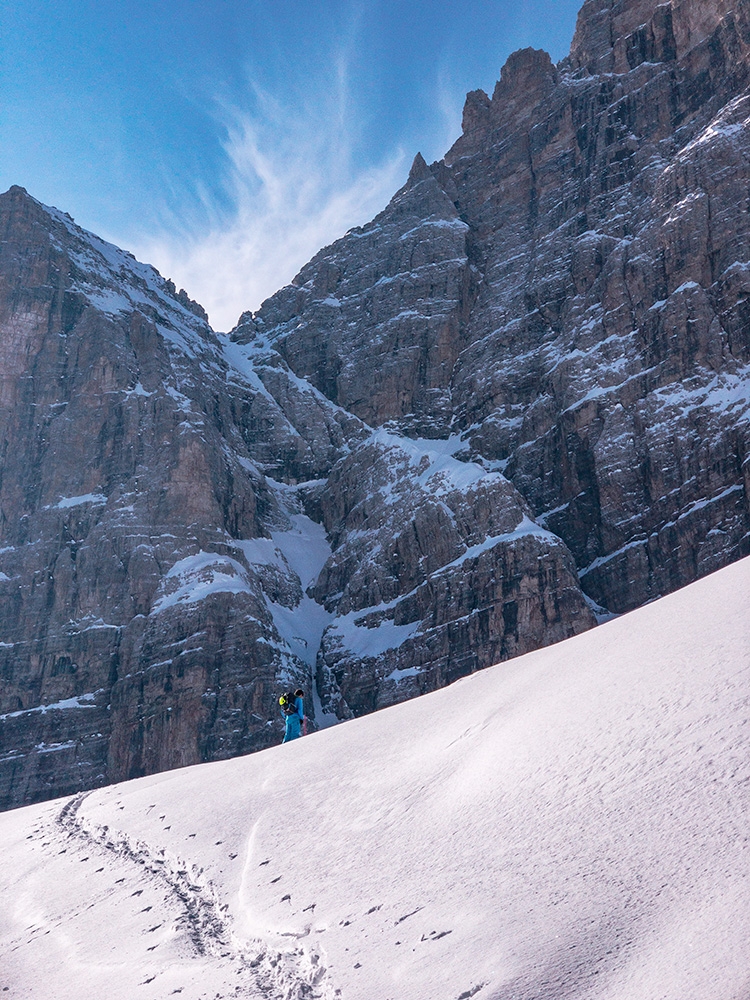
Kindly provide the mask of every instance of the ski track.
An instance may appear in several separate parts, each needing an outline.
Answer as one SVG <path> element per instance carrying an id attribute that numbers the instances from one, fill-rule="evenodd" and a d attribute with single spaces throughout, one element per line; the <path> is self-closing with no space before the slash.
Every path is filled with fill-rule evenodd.
<path id="1" fill-rule="evenodd" d="M 137 867 L 140 873 L 164 888 L 183 912 L 180 922 L 197 956 L 212 958 L 233 965 L 237 974 L 246 977 L 240 994 L 236 988 L 230 993 L 214 993 L 214 1000 L 235 1000 L 241 995 L 250 1000 L 341 1000 L 341 992 L 330 984 L 326 968 L 317 952 L 298 946 L 284 952 L 268 947 L 260 940 L 241 942 L 235 937 L 227 904 L 221 903 L 212 885 L 202 878 L 202 869 L 186 863 L 163 849 L 154 850 L 150 845 L 109 827 L 93 823 L 81 815 L 81 805 L 92 792 L 83 792 L 67 801 L 55 818 L 53 835 L 62 833 L 67 840 L 75 839 L 89 850 L 95 849 L 107 856 L 115 856 Z"/>

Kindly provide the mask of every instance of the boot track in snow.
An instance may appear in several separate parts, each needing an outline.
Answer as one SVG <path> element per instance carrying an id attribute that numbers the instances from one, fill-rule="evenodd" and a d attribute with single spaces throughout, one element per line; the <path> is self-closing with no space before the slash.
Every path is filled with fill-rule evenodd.
<path id="1" fill-rule="evenodd" d="M 67 801 L 55 818 L 55 823 L 59 831 L 85 845 L 87 850 L 93 849 L 129 862 L 167 891 L 182 913 L 179 921 L 197 956 L 227 962 L 237 967 L 237 973 L 252 977 L 251 983 L 246 980 L 242 995 L 251 1000 L 341 1000 L 341 993 L 328 982 L 327 971 L 318 954 L 301 947 L 282 952 L 269 947 L 259 940 L 240 942 L 235 935 L 227 904 L 221 904 L 212 885 L 203 879 L 203 870 L 180 860 L 163 849 L 154 849 L 144 841 L 132 839 L 126 834 L 91 822 L 81 815 L 81 807 L 91 792 L 83 792 Z M 229 995 L 225 998 L 217 994 L 214 1000 L 229 1000 Z M 232 1000 L 240 994 L 232 991 Z"/>

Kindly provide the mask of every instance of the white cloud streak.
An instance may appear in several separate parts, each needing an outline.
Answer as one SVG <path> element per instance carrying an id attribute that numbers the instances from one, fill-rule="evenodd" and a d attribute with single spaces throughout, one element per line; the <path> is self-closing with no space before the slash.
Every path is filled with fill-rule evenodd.
<path id="1" fill-rule="evenodd" d="M 375 166 L 361 167 L 354 162 L 358 121 L 350 93 L 346 55 L 331 60 L 328 87 L 312 86 L 291 105 L 251 83 L 252 112 L 222 103 L 217 116 L 225 131 L 226 174 L 223 180 L 234 211 L 222 214 L 209 192 L 199 192 L 203 221 L 173 220 L 158 237 L 137 241 L 136 255 L 153 263 L 206 308 L 215 329 L 230 330 L 243 310 L 256 309 L 265 298 L 288 282 L 315 253 L 354 226 L 366 223 L 385 206 L 407 175 L 406 155 L 399 149 Z"/>
<path id="2" fill-rule="evenodd" d="M 466 98 L 466 94 L 462 87 L 454 81 L 447 67 L 442 67 L 438 73 L 435 89 L 434 105 L 439 114 L 438 123 L 435 130 L 436 136 L 435 148 L 429 152 L 436 157 L 443 157 L 452 146 L 461 134 L 463 109 Z"/>

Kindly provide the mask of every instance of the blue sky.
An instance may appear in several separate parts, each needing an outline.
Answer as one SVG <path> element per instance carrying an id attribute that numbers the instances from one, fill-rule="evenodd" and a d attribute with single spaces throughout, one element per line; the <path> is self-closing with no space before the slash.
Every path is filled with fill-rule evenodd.
<path id="1" fill-rule="evenodd" d="M 490 92 L 510 51 L 528 45 L 547 49 L 556 61 L 568 53 L 580 0 L 409 0 L 275 0 L 10 0 L 0 5 L 0 191 L 17 182 L 39 199 L 69 212 L 82 225 L 153 263 L 206 306 L 216 329 L 229 329 L 242 309 L 251 308 L 291 278 L 317 249 L 375 215 L 403 182 L 416 151 L 429 160 L 440 158 L 458 136 L 465 92 L 480 87 Z"/>

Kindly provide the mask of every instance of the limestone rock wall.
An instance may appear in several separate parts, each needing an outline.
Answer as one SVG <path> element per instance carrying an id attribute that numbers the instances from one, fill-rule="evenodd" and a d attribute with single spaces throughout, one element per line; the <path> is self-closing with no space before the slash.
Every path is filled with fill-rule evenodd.
<path id="1" fill-rule="evenodd" d="M 78 229 L 67 217 L 41 206 L 18 188 L 0 198 L 0 365 L 2 392 L 0 411 L 0 807 L 167 768 L 260 748 L 277 739 L 269 724 L 282 675 L 290 669 L 265 600 L 261 580 L 237 547 L 241 540 L 263 537 L 287 515 L 247 447 L 257 439 L 247 414 L 257 403 L 247 382 L 226 393 L 229 366 L 205 320 L 179 300 L 153 270 Z M 304 441 L 296 441 L 302 464 L 307 459 Z"/>
<path id="2" fill-rule="evenodd" d="M 469 260 L 468 228 L 420 156 L 415 161 L 408 184 L 370 225 L 351 233 L 316 256 L 290 285 L 268 300 L 254 320 L 257 335 L 271 335 L 275 347 L 297 374 L 308 379 L 327 397 L 366 422 L 377 425 L 393 419 L 416 435 L 443 436 L 448 432 L 451 417 L 450 384 L 453 368 L 464 342 L 464 329 L 476 292 L 476 273 Z"/>
<path id="3" fill-rule="evenodd" d="M 452 442 L 404 439 L 381 430 L 333 469 L 320 505 L 334 550 L 315 584 L 314 596 L 336 613 L 322 639 L 318 662 L 318 685 L 323 703 L 342 717 L 361 714 L 447 684 L 483 667 L 570 636 L 593 626 L 596 620 L 581 591 L 571 555 L 561 540 L 532 521 L 528 507 L 503 475 L 487 473 L 481 466 L 454 458 Z"/>
<path id="4" fill-rule="evenodd" d="M 410 426 L 444 427 L 446 362 L 457 344 L 432 349 L 447 330 L 458 336 L 460 321 L 434 300 L 434 323 L 420 333 L 421 361 L 396 362 L 394 378 L 414 390 L 408 407 L 383 386 L 374 394 L 383 366 L 369 372 L 373 401 L 359 406 L 345 377 L 338 393 L 353 411 L 328 398 L 314 380 L 295 374 L 253 317 L 246 316 L 230 338 L 213 334 L 200 307 L 153 270 L 77 227 L 69 218 L 15 189 L 0 197 L 0 370 L 3 374 L 0 418 L 0 808 L 152 772 L 260 749 L 280 739 L 278 694 L 302 685 L 314 718 L 315 694 L 324 716 L 346 718 L 427 690 L 495 660 L 591 626 L 595 619 L 578 586 L 565 544 L 530 521 L 528 507 L 506 479 L 453 456 L 461 441 L 438 442 L 437 449 L 370 427 L 356 412 L 417 413 Z M 426 228 L 444 233 L 451 288 L 460 296 L 453 268 L 467 270 L 463 223 L 431 215 Z M 412 263 L 421 250 L 414 204 L 400 211 L 399 250 Z M 447 201 L 425 165 L 417 163 L 411 182 L 423 207 Z M 345 323 L 341 328 L 341 357 L 353 359 L 357 342 Z M 385 352 L 394 350 L 389 324 L 372 334 Z M 421 393 L 419 371 L 429 372 L 430 391 Z M 406 266 L 396 254 L 390 270 Z M 403 300 L 413 306 L 422 290 Z"/>
<path id="5" fill-rule="evenodd" d="M 360 301 L 377 294 L 385 267 L 403 238 L 399 224 L 405 204 L 434 222 L 434 192 L 426 210 L 422 192 L 439 188 L 445 195 L 442 220 L 459 219 L 449 251 L 443 226 L 427 226 L 420 234 L 420 258 L 451 276 L 457 266 L 470 278 L 460 289 L 441 284 L 441 313 L 458 319 L 444 395 L 420 396 L 419 407 L 399 414 L 395 398 L 366 418 L 409 436 L 458 434 L 471 459 L 507 476 L 529 504 L 532 514 L 567 543 L 590 599 L 614 612 L 623 612 L 750 552 L 750 505 L 745 485 L 749 458 L 750 362 L 745 298 L 750 256 L 748 197 L 750 186 L 750 4 L 678 0 L 590 0 L 582 8 L 570 57 L 554 67 L 546 53 L 527 48 L 511 56 L 491 97 L 478 90 L 467 96 L 463 134 L 444 159 L 426 169 L 418 161 L 407 184 L 377 220 L 318 255 L 293 284 L 263 305 L 255 321 L 294 369 L 309 343 L 324 343 L 334 325 L 316 314 L 311 291 L 326 273 L 325 295 L 335 299 L 345 286 L 338 276 L 357 267 Z M 368 385 L 379 370 L 380 333 L 400 316 L 399 289 L 414 289 L 414 275 L 388 271 L 388 309 L 365 337 L 352 317 L 347 378 Z M 421 306 L 411 318 L 409 341 L 389 342 L 388 370 L 408 368 L 424 320 Z M 319 357 L 316 383 L 334 399 L 339 374 Z M 359 251 L 364 240 L 372 240 L 365 269 Z M 290 310 L 278 321 L 281 301 Z"/>

